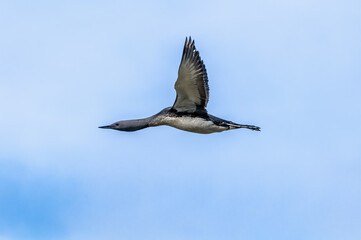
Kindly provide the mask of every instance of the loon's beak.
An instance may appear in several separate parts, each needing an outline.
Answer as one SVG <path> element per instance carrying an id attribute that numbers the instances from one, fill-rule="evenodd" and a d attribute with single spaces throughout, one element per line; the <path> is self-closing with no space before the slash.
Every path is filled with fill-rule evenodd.
<path id="1" fill-rule="evenodd" d="M 98 128 L 109 129 L 112 127 L 110 125 L 106 126 L 101 126 Z"/>

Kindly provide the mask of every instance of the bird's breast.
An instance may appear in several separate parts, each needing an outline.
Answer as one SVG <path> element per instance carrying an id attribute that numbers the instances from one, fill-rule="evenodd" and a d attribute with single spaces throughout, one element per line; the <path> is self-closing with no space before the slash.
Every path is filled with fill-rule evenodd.
<path id="1" fill-rule="evenodd" d="M 198 133 L 205 134 L 207 134 L 217 132 L 221 132 L 228 129 L 228 128 L 223 126 L 219 126 L 213 123 L 212 121 L 197 117 L 181 116 L 183 117 L 166 117 L 162 119 L 162 125 L 167 125 L 181 130 Z"/>

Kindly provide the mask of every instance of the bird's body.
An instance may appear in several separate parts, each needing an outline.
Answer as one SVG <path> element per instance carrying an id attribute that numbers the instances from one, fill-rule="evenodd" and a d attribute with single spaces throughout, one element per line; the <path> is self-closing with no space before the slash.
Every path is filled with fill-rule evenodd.
<path id="1" fill-rule="evenodd" d="M 163 119 L 163 125 L 166 125 L 182 130 L 196 133 L 205 134 L 213 133 L 217 132 L 221 132 L 229 129 L 228 127 L 215 124 L 212 120 L 203 118 L 202 117 L 184 116 L 168 116 Z"/>
<path id="2" fill-rule="evenodd" d="M 211 117 L 207 113 L 199 114 L 192 113 L 192 114 L 187 113 L 183 114 L 179 113 L 180 112 L 173 111 L 171 107 L 170 107 L 161 111 L 159 114 L 155 115 L 154 119 L 151 123 L 153 126 L 166 125 L 182 130 L 192 132 L 206 134 L 208 133 L 219 132 L 227 130 L 226 126 L 217 125 L 216 123 L 212 121 Z"/>
<path id="3" fill-rule="evenodd" d="M 150 117 L 142 119 L 119 121 L 107 126 L 99 127 L 104 128 L 125 131 L 136 131 L 145 128 L 166 125 L 182 130 L 196 133 L 205 134 L 240 128 L 247 128 L 253 130 L 260 131 L 259 127 L 251 125 L 243 125 L 234 123 L 230 121 L 224 120 L 208 114 L 206 107 L 209 97 L 208 79 L 205 67 L 194 45 L 194 41 L 186 39 L 182 59 L 178 73 L 178 78 L 175 84 L 175 88 L 177 92 L 177 97 L 172 107 L 165 108 L 160 112 Z"/>

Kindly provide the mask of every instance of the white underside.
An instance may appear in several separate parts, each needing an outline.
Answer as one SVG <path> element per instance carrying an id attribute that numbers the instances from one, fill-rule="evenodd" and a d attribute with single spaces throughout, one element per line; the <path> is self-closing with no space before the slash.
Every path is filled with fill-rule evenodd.
<path id="1" fill-rule="evenodd" d="M 213 122 L 205 120 L 201 118 L 193 117 L 166 117 L 162 119 L 162 125 L 167 125 L 181 130 L 193 132 L 197 133 L 206 134 L 217 132 L 221 132 L 227 130 L 228 128 L 226 127 L 218 126 L 213 123 Z"/>

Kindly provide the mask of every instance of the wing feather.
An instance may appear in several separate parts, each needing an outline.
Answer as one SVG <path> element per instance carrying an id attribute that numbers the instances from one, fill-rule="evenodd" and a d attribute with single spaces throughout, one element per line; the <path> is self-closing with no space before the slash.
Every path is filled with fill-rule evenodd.
<path id="1" fill-rule="evenodd" d="M 195 47 L 194 40 L 192 41 L 191 37 L 189 37 L 189 41 L 187 37 L 186 39 L 181 62 L 179 67 L 177 80 L 175 84 L 175 89 L 177 93 L 177 97 L 174 104 L 172 108 L 180 112 L 194 112 L 198 110 L 205 110 L 208 102 L 209 96 L 209 92 L 208 79 L 206 69 L 204 64 L 200 57 L 198 52 Z"/>

